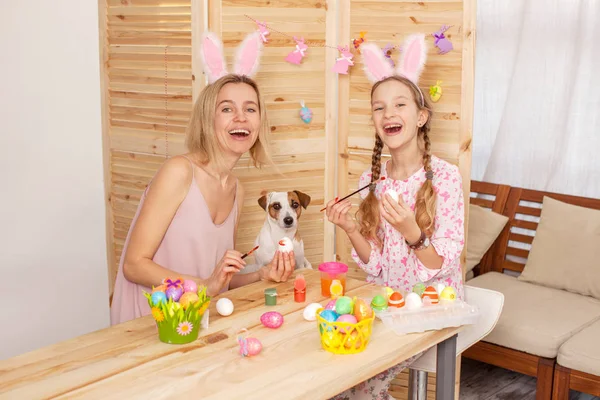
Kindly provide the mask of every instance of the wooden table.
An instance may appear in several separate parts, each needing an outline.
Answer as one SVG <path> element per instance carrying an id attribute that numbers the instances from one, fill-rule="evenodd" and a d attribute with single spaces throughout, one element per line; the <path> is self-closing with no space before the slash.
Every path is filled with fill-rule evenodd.
<path id="1" fill-rule="evenodd" d="M 280 284 L 260 282 L 227 292 L 225 296 L 233 301 L 236 308 L 230 317 L 220 317 L 215 310 L 216 298 L 210 305 L 210 328 L 202 331 L 198 340 L 188 345 L 170 345 L 159 342 L 155 324 L 151 316 L 141 318 L 53 345 L 0 362 L 0 399 L 73 398 L 142 398 L 150 400 L 166 398 L 239 399 L 326 399 L 371 377 L 433 346 L 438 345 L 437 398 L 454 399 L 455 351 L 457 328 L 400 336 L 387 329 L 379 319 L 375 319 L 371 340 L 364 352 L 352 355 L 334 355 L 322 349 L 316 322 L 304 321 L 302 314 L 303 308 L 312 301 L 327 304 L 320 292 L 319 272 L 314 271 L 304 272 L 307 283 L 306 303 L 294 303 L 293 298 L 293 280 Z M 238 354 L 237 332 L 245 327 L 263 343 L 263 351 L 258 356 L 245 358 Z M 347 295 L 370 299 L 381 288 L 363 281 L 347 279 Z M 273 330 L 263 327 L 258 319 L 266 310 L 276 310 L 284 314 L 285 322 L 279 329 Z M 264 306 L 264 289 L 268 287 L 277 287 L 277 306 Z"/>

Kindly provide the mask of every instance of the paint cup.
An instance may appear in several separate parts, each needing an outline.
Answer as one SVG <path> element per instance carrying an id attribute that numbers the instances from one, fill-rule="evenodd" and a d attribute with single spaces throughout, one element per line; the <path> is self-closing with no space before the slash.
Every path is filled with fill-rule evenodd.
<path id="1" fill-rule="evenodd" d="M 275 288 L 268 288 L 267 290 L 266 288 L 264 292 L 265 296 L 265 305 L 270 306 L 276 305 L 277 303 L 277 293 Z"/>
<path id="2" fill-rule="evenodd" d="M 342 288 L 341 296 L 345 295 L 346 276 L 348 269 L 348 265 L 338 262 L 324 262 L 319 265 L 319 270 L 321 274 L 321 295 L 327 297 L 331 297 L 331 293 L 330 289 L 333 282 L 338 280 L 341 284 Z"/>

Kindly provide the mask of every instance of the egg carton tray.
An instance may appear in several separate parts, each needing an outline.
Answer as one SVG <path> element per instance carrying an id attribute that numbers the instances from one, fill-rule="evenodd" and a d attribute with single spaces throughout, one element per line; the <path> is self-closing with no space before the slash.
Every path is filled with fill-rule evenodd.
<path id="1" fill-rule="evenodd" d="M 449 327 L 456 327 L 464 325 L 475 324 L 480 316 L 479 309 L 460 300 L 457 300 L 451 303 L 442 303 L 434 305 L 429 305 L 414 309 L 389 307 L 385 310 L 374 313 L 384 324 L 388 328 L 392 330 L 399 335 L 424 332 L 431 330 L 440 330 Z"/>

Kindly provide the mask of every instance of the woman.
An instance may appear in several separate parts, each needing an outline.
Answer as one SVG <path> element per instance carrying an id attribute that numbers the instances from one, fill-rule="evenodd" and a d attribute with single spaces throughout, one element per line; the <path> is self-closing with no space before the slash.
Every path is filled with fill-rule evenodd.
<path id="1" fill-rule="evenodd" d="M 240 252 L 235 250 L 235 238 L 244 196 L 243 188 L 231 171 L 244 153 L 249 152 L 255 166 L 259 167 L 270 160 L 267 139 L 269 128 L 265 107 L 256 83 L 245 75 L 227 74 L 206 87 L 200 95 L 194 107 L 187 133 L 188 154 L 171 158 L 160 168 L 143 195 L 126 240 L 117 276 L 111 310 L 111 324 L 117 324 L 151 313 L 143 292 L 161 284 L 163 279 L 179 277 L 196 281 L 200 285 L 206 285 L 208 296 L 214 296 L 223 291 L 261 280 L 286 281 L 295 268 L 294 255 L 278 253 L 270 264 L 251 274 L 236 274 L 246 266 Z"/>

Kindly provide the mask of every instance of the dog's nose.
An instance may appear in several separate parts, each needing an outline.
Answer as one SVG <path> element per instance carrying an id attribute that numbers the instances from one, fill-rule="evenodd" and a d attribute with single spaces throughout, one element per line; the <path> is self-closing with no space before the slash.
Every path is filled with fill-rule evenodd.
<path id="1" fill-rule="evenodd" d="M 288 226 L 293 224 L 294 220 L 292 217 L 288 216 L 283 219 L 285 220 L 283 220 L 286 225 L 288 225 Z"/>

